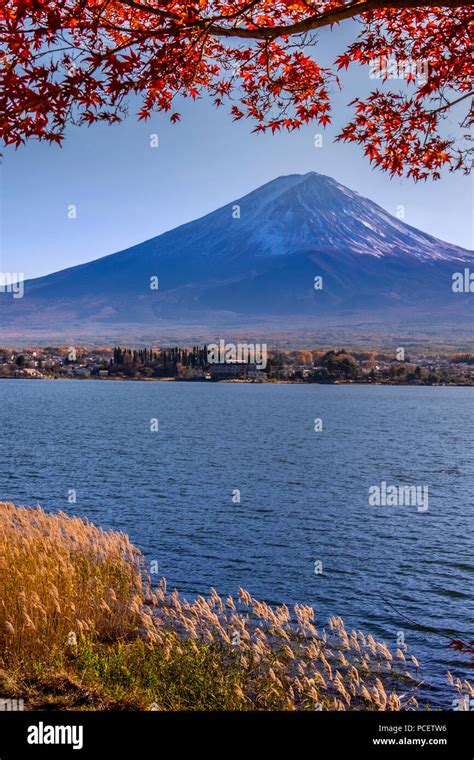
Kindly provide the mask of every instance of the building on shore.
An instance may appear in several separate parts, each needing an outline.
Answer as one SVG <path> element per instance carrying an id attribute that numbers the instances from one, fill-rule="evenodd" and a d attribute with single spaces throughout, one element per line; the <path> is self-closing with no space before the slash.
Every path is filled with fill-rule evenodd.
<path id="1" fill-rule="evenodd" d="M 259 370 L 255 363 L 241 362 L 217 363 L 210 365 L 210 374 L 212 380 L 237 379 L 258 379 L 264 377 L 264 373 Z"/>

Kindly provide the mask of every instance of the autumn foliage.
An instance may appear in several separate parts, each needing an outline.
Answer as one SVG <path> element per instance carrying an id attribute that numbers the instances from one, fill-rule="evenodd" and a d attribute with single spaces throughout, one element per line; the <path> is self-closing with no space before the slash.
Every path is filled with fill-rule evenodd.
<path id="1" fill-rule="evenodd" d="M 409 0 L 328 0 L 181 0 L 0 0 L 0 47 L 3 65 L 0 75 L 0 136 L 6 144 L 18 146 L 31 137 L 61 143 L 67 123 L 117 122 L 126 114 L 128 95 L 140 96 L 139 119 L 147 119 L 154 111 L 168 111 L 173 122 L 180 118 L 177 102 L 179 96 L 195 99 L 207 94 L 217 106 L 227 103 L 233 119 L 251 118 L 255 131 L 294 129 L 313 121 L 323 127 L 331 122 L 331 94 L 342 85 L 340 74 L 353 63 L 367 67 L 380 61 L 382 73 L 368 97 L 352 100 L 352 119 L 340 128 L 338 139 L 360 144 L 371 162 L 392 174 L 438 178 L 441 166 L 469 171 L 470 149 L 468 100 L 472 91 L 472 64 L 470 35 L 471 9 L 467 0 L 442 0 L 432 3 Z M 409 73 L 400 81 L 393 82 L 383 66 L 387 60 L 424 62 L 428 75 L 420 79 Z M 325 27 L 334 38 L 334 64 L 330 67 L 318 64 L 317 30 Z M 354 42 L 345 50 L 338 50 L 337 28 L 354 20 Z M 445 128 L 448 114 L 456 121 Z"/>

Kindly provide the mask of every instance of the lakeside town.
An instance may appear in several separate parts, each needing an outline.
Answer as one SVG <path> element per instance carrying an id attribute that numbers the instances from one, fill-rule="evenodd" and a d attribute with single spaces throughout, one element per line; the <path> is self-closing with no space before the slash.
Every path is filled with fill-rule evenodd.
<path id="1" fill-rule="evenodd" d="M 19 349 L 0 347 L 0 378 L 37 379 L 160 380 L 215 382 L 249 382 L 334 383 L 361 383 L 427 385 L 474 385 L 474 353 L 430 354 L 413 353 L 400 347 L 389 353 L 343 349 L 269 349 L 265 362 L 231 360 L 214 362 L 209 360 L 209 346 L 150 348 L 66 346 L 31 347 Z"/>

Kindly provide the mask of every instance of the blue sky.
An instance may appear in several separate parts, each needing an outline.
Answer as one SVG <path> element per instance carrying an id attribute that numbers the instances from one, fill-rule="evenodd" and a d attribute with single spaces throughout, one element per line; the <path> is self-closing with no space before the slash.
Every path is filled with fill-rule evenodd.
<path id="1" fill-rule="evenodd" d="M 414 184 L 411 180 L 390 179 L 387 175 L 371 168 L 358 146 L 333 143 L 332 139 L 349 117 L 348 101 L 373 87 L 366 68 L 357 67 L 345 77 L 344 91 L 334 93 L 333 127 L 323 130 L 314 124 L 289 134 L 252 135 L 250 121 L 232 122 L 225 107 L 217 110 L 206 100 L 178 104 L 183 121 L 173 126 L 166 115 L 157 114 L 149 122 L 139 124 L 135 118 L 136 104 L 131 103 L 131 116 L 120 125 L 68 128 L 63 148 L 32 142 L 16 151 L 5 149 L 1 173 L 2 209 L 0 271 L 23 272 L 28 279 L 116 252 L 199 217 L 280 175 L 314 170 L 331 176 L 394 213 L 403 205 L 406 222 L 449 242 L 472 248 L 472 185 L 469 177 L 446 172 L 440 181 Z M 324 30 L 320 37 L 317 61 L 332 62 L 354 36 L 354 24 L 334 33 Z M 150 148 L 150 134 L 159 134 L 159 148 Z M 314 144 L 315 133 L 323 134 L 323 146 L 317 149 Z M 76 205 L 77 219 L 68 218 L 68 206 Z"/>

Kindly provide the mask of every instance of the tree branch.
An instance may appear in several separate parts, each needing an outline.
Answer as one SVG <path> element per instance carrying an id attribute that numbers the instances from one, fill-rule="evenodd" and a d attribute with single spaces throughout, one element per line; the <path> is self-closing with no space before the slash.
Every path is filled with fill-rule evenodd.
<path id="1" fill-rule="evenodd" d="M 430 112 L 430 117 L 436 114 L 444 111 L 448 109 L 462 101 L 468 98 L 473 96 L 474 90 L 471 90 L 455 100 L 447 103 L 443 106 L 436 109 Z"/>
<path id="2" fill-rule="evenodd" d="M 283 36 L 290 36 L 303 33 L 340 22 L 349 18 L 353 18 L 374 10 L 393 10 L 445 8 L 455 8 L 468 7 L 472 6 L 472 0 L 358 0 L 323 13 L 315 14 L 292 24 L 262 28 L 243 28 L 236 26 L 227 27 L 214 23 L 212 19 L 201 19 L 185 24 L 165 27 L 160 31 L 164 34 L 173 34 L 185 32 L 191 29 L 206 27 L 208 32 L 217 37 L 235 37 L 249 39 L 256 39 L 271 40 Z M 164 18 L 173 18 L 166 11 L 134 0 L 117 0 L 123 5 Z M 234 13 L 230 18 L 236 18 Z"/>

